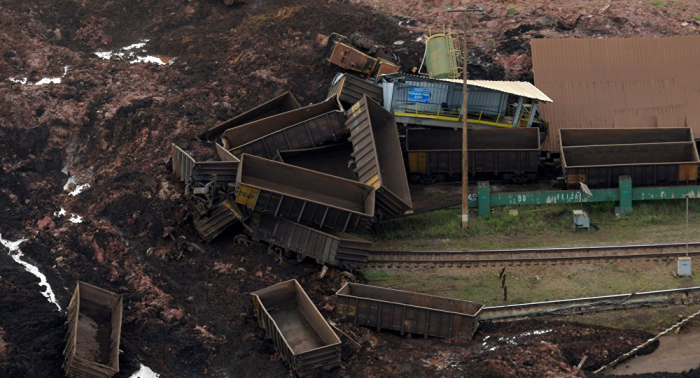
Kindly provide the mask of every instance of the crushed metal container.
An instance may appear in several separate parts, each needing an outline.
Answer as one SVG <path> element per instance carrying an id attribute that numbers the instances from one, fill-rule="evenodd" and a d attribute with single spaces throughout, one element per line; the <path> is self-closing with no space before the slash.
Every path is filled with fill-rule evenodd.
<path id="1" fill-rule="evenodd" d="M 197 182 L 204 183 L 211 182 L 216 176 L 216 181 L 218 185 L 226 186 L 230 183 L 235 183 L 239 161 L 206 161 L 204 162 L 195 162 L 195 163 L 192 169 L 192 179 Z"/>
<path id="2" fill-rule="evenodd" d="M 382 86 L 364 80 L 358 77 L 351 75 L 342 73 L 338 73 L 333 80 L 332 85 L 329 91 L 327 98 L 331 98 L 333 96 L 337 96 L 338 100 L 349 107 L 361 100 L 362 96 L 366 95 L 377 103 L 381 103 L 383 98 L 383 91 Z"/>
<path id="3" fill-rule="evenodd" d="M 690 129 L 668 129 L 660 128 L 653 131 L 646 129 L 627 129 L 623 130 L 605 129 L 575 130 L 561 129 L 559 134 L 562 165 L 566 184 L 569 189 L 578 189 L 581 182 L 592 188 L 608 188 L 619 187 L 619 176 L 631 176 L 633 187 L 652 186 L 685 185 L 697 183 L 700 158 Z M 594 145 L 584 145 L 580 143 L 599 143 Z M 654 142 L 661 139 L 665 142 Z"/>
<path id="4" fill-rule="evenodd" d="M 226 230 L 244 219 L 244 214 L 237 204 L 228 199 L 216 205 L 204 214 L 200 215 L 195 213 L 193 221 L 195 228 L 204 241 L 210 242 L 220 235 Z"/>
<path id="5" fill-rule="evenodd" d="M 351 142 L 345 142 L 310 149 L 278 151 L 278 157 L 279 161 L 292 165 L 355 181 L 359 180 L 358 179 L 352 168 L 354 164 L 352 157 L 353 148 Z"/>
<path id="6" fill-rule="evenodd" d="M 538 128 L 515 128 L 513 129 L 498 129 L 468 130 L 469 173 L 473 175 L 480 173 L 503 174 L 505 179 L 516 181 L 526 181 L 536 179 L 538 170 L 540 153 L 539 132 Z M 415 180 L 423 181 L 427 178 L 434 180 L 443 176 L 458 176 L 461 181 L 462 167 L 462 130 L 426 129 L 406 129 L 406 150 L 408 157 L 408 166 L 411 177 Z"/>
<path id="7" fill-rule="evenodd" d="M 311 372 L 316 369 L 321 368 L 328 370 L 341 365 L 341 341 L 320 313 L 298 282 L 293 279 L 252 293 L 254 307 L 259 326 L 266 331 L 266 336 L 271 339 L 285 362 L 300 375 Z"/>
<path id="8" fill-rule="evenodd" d="M 321 103 L 293 110 L 227 130 L 222 136 L 223 147 L 237 157 L 244 153 L 246 153 L 271 159 L 275 157 L 277 150 L 299 149 L 316 147 L 328 142 L 341 140 L 346 138 L 346 132 L 343 126 L 345 119 L 345 115 L 335 96 Z"/>
<path id="9" fill-rule="evenodd" d="M 400 67 L 384 59 L 372 57 L 347 44 L 339 41 L 347 39 L 335 33 L 333 33 L 329 38 L 324 55 L 324 59 L 330 63 L 349 70 L 356 71 L 369 76 L 377 76 L 399 72 Z"/>
<path id="10" fill-rule="evenodd" d="M 378 218 L 390 218 L 400 216 L 413 210 L 404 162 L 396 124 L 393 115 L 387 111 L 374 101 L 363 95 L 362 99 L 350 108 L 347 113 L 346 127 L 350 132 L 349 140 L 353 143 L 353 156 L 356 166 L 354 170 L 361 182 L 376 188 L 377 210 Z"/>
<path id="11" fill-rule="evenodd" d="M 370 225 L 374 217 L 375 193 L 372 187 L 361 183 L 246 154 L 244 154 L 239 165 L 236 187 L 236 201 L 247 212 L 255 211 L 282 217 L 296 222 L 320 228 L 324 227 L 343 232 L 362 232 Z"/>
<path id="12" fill-rule="evenodd" d="M 122 296 L 83 282 L 79 281 L 73 294 L 68 309 L 68 317 L 67 324 L 68 332 L 66 346 L 64 350 L 65 361 L 63 366 L 67 376 L 85 378 L 109 378 L 119 372 L 119 350 L 122 319 Z"/>
<path id="13" fill-rule="evenodd" d="M 471 340 L 478 327 L 483 305 L 468 301 L 447 298 L 417 293 L 352 283 L 346 283 L 336 294 L 336 310 L 339 320 L 369 327 L 375 327 L 378 331 L 385 329 L 405 333 L 444 338 L 461 338 Z"/>
<path id="14" fill-rule="evenodd" d="M 194 158 L 182 149 L 173 143 L 171 143 L 171 147 L 172 167 L 173 173 L 183 182 L 187 185 L 191 182 L 192 178 L 192 173 L 194 166 L 195 162 Z"/>
<path id="15" fill-rule="evenodd" d="M 371 245 L 369 241 L 341 232 L 330 230 L 319 230 L 267 214 L 253 213 L 249 220 L 248 224 L 253 231 L 251 237 L 256 241 L 262 240 L 280 248 L 285 252 L 295 253 L 300 260 L 306 257 L 314 258 L 318 264 L 327 264 L 347 268 L 359 268 L 367 261 Z"/>
<path id="16" fill-rule="evenodd" d="M 269 117 L 292 110 L 300 108 L 300 106 L 292 93 L 286 92 L 281 95 L 274 98 L 245 112 L 242 113 L 235 117 L 223 122 L 219 123 L 212 127 L 198 134 L 198 138 L 205 140 L 209 140 L 215 138 L 228 129 L 261 119 Z"/>

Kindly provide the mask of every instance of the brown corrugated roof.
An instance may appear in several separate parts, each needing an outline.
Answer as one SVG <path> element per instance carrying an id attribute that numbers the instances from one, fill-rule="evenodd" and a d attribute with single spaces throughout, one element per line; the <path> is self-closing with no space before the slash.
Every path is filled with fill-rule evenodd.
<path id="1" fill-rule="evenodd" d="M 554 102 L 540 105 L 540 111 L 544 119 L 550 122 L 549 134 L 542 149 L 549 151 L 558 151 L 557 137 L 559 128 L 628 128 L 651 127 L 691 127 L 696 135 L 700 135 L 700 56 L 700 36 L 684 36 L 682 37 L 621 39 L 532 39 L 532 52 L 534 77 L 537 87 L 548 94 Z"/>

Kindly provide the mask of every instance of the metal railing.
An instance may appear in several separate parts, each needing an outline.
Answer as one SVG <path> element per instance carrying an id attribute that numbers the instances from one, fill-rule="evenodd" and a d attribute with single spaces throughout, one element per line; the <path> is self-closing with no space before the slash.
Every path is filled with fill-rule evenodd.
<path id="1" fill-rule="evenodd" d="M 393 111 L 395 114 L 410 115 L 418 117 L 435 118 L 445 118 L 452 119 L 456 121 L 461 120 L 461 107 L 448 107 L 437 104 L 424 103 L 402 102 L 395 102 L 393 106 Z M 515 111 L 515 107 L 509 105 L 504 113 L 486 109 L 469 106 L 467 116 L 470 121 L 494 123 L 509 126 L 512 124 L 512 118 Z M 511 116 L 511 120 L 503 121 Z"/>

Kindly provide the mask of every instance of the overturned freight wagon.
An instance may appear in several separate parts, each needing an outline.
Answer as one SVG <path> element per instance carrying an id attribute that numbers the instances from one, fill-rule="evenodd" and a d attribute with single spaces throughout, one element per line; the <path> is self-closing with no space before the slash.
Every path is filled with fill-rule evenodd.
<path id="1" fill-rule="evenodd" d="M 344 233 L 332 230 L 318 230 L 281 218 L 266 214 L 255 213 L 250 217 L 249 226 L 253 231 L 251 236 L 256 241 L 263 240 L 281 249 L 285 252 L 296 254 L 300 261 L 306 257 L 314 258 L 318 264 L 326 264 L 347 268 L 360 268 L 367 260 L 371 245 L 369 241 Z"/>
<path id="2" fill-rule="evenodd" d="M 370 225 L 374 218 L 375 192 L 372 187 L 361 183 L 246 154 L 241 159 L 237 177 L 235 202 L 241 205 L 244 211 L 265 213 L 320 228 L 324 227 L 343 232 L 362 232 Z"/>
<path id="3" fill-rule="evenodd" d="M 197 161 L 183 149 L 173 143 L 171 144 L 172 166 L 173 173 L 183 182 L 187 185 L 194 182 L 204 184 L 214 181 L 225 188 L 229 182 L 235 182 L 237 169 L 239 160 L 233 156 L 227 161 Z"/>
<path id="4" fill-rule="evenodd" d="M 213 206 L 202 213 L 194 212 L 193 217 L 193 221 L 195 228 L 203 240 L 210 242 L 229 228 L 245 219 L 243 212 L 238 205 L 231 200 L 227 199 Z"/>
<path id="5" fill-rule="evenodd" d="M 352 283 L 346 283 L 336 294 L 336 311 L 340 320 L 370 327 L 376 327 L 377 330 L 386 329 L 405 333 L 444 338 L 456 338 L 471 339 L 478 327 L 483 305 L 472 302 L 417 293 Z"/>
<path id="6" fill-rule="evenodd" d="M 348 74 L 338 73 L 334 78 L 330 89 L 327 98 L 331 98 L 333 96 L 337 96 L 338 100 L 349 107 L 361 100 L 362 96 L 366 95 L 370 98 L 378 103 L 381 103 L 383 98 L 383 91 L 382 86 L 364 80 L 358 77 Z"/>
<path id="7" fill-rule="evenodd" d="M 365 96 L 348 110 L 346 126 L 350 133 L 349 139 L 353 146 L 352 156 L 355 162 L 355 171 L 360 182 L 373 186 L 376 190 L 377 212 L 378 219 L 384 217 L 389 218 L 399 216 L 412 211 L 412 203 L 396 124 L 393 115 L 387 111 L 374 101 Z"/>
<path id="8" fill-rule="evenodd" d="M 668 128 L 659 129 L 629 129 L 622 130 L 608 129 L 560 129 L 559 134 L 562 167 L 566 184 L 569 189 L 578 189 L 581 183 L 585 183 L 591 188 L 609 188 L 619 186 L 619 176 L 630 176 L 634 187 L 696 184 L 700 160 L 691 129 Z"/>
<path id="9" fill-rule="evenodd" d="M 468 145 L 469 163 L 468 172 L 472 175 L 479 173 L 487 173 L 497 175 L 503 175 L 504 179 L 516 182 L 526 182 L 537 178 L 540 151 L 539 128 L 516 128 L 514 129 L 468 130 Z M 406 129 L 406 145 L 409 173 L 413 181 L 432 182 L 452 176 L 462 176 L 462 130 L 426 129 Z"/>
<path id="10" fill-rule="evenodd" d="M 345 69 L 356 71 L 369 76 L 377 76 L 399 72 L 400 67 L 384 59 L 372 57 L 349 45 L 350 41 L 345 37 L 334 32 L 329 38 L 324 55 L 324 59 L 328 62 L 336 65 Z"/>
<path id="11" fill-rule="evenodd" d="M 240 114 L 233 118 L 217 124 L 210 128 L 203 131 L 198 134 L 198 138 L 206 140 L 215 138 L 228 129 L 258 120 L 299 108 L 300 106 L 292 93 L 286 92 L 281 95 Z"/>
<path id="12" fill-rule="evenodd" d="M 338 102 L 336 97 L 332 97 L 323 102 L 293 110 L 260 120 L 248 123 L 226 131 L 221 138 L 224 148 L 238 158 L 242 153 L 246 153 L 271 159 L 275 157 L 277 150 L 301 149 L 315 147 L 331 141 L 338 141 L 345 138 L 346 133 L 343 127 L 345 120 L 345 114 Z"/>
<path id="13" fill-rule="evenodd" d="M 340 365 L 341 361 L 341 343 L 338 337 L 328 324 L 297 281 L 293 279 L 252 293 L 255 312 L 259 326 L 265 330 L 267 338 L 271 338 L 282 359 L 288 363 L 290 367 L 299 374 L 309 373 L 318 368 L 329 370 Z"/>
<path id="14" fill-rule="evenodd" d="M 66 340 L 64 369 L 68 377 L 93 378 L 109 378 L 119 372 L 119 351 L 122 316 L 122 296 L 83 282 L 78 282 L 72 296 L 68 310 L 68 333 Z"/>

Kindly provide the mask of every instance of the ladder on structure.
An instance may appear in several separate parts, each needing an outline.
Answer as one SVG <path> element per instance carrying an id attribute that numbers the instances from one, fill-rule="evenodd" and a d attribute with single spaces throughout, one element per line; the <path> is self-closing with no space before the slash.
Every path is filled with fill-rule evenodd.
<path id="1" fill-rule="evenodd" d="M 456 34 L 448 30 L 445 34 L 447 40 L 448 50 L 450 70 L 448 77 L 452 79 L 458 79 L 462 78 L 463 69 L 458 63 L 460 58 L 462 54 L 461 50 L 456 46 L 455 47 Z"/>

